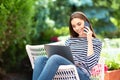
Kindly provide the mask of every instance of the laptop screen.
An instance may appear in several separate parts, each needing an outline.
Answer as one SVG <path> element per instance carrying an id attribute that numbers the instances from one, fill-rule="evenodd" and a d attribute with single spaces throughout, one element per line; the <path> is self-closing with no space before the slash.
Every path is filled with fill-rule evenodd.
<path id="1" fill-rule="evenodd" d="M 70 47 L 69 46 L 59 45 L 53 45 L 47 44 L 45 45 L 44 46 L 44 47 L 47 53 L 48 57 L 49 57 L 55 54 L 59 55 L 69 60 L 73 63 L 74 63 L 73 57 L 71 51 Z"/>

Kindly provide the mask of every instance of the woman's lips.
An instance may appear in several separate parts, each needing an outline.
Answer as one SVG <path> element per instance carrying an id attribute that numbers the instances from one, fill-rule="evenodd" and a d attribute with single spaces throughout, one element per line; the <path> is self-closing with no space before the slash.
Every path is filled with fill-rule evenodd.
<path id="1" fill-rule="evenodd" d="M 81 36 L 83 32 L 84 31 L 83 28 L 78 31 L 78 32 Z"/>
<path id="2" fill-rule="evenodd" d="M 82 35 L 83 31 L 82 29 L 77 32 L 79 33 L 77 34 Z"/>

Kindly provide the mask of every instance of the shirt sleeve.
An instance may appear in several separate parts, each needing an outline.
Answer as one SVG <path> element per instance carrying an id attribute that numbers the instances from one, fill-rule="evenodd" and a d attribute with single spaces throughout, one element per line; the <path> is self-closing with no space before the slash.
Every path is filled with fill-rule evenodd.
<path id="1" fill-rule="evenodd" d="M 68 38 L 65 42 L 65 46 L 70 46 L 70 39 Z"/>
<path id="2" fill-rule="evenodd" d="M 96 39 L 94 40 L 93 41 L 93 48 L 94 52 L 91 56 L 87 56 L 86 64 L 87 64 L 89 69 L 90 69 L 95 66 L 98 62 L 99 60 L 102 47 L 102 42 L 100 40 Z"/>

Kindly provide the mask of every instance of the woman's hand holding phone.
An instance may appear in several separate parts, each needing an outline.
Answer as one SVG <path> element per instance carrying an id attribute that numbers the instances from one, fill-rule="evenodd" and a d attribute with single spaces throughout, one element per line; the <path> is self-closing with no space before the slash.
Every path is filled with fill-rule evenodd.
<path id="1" fill-rule="evenodd" d="M 92 32 L 89 27 L 90 27 L 89 23 L 85 21 L 84 27 L 84 31 L 87 35 L 87 39 L 90 40 L 88 39 L 92 39 Z"/>
<path id="2" fill-rule="evenodd" d="M 88 22 L 85 22 L 84 29 L 85 32 L 87 37 L 88 45 L 88 49 L 87 53 L 89 53 L 87 55 L 89 56 L 93 54 L 94 52 L 93 47 L 92 43 L 93 45 L 92 41 L 93 37 L 92 36 L 93 32 L 91 31 L 90 26 Z"/>

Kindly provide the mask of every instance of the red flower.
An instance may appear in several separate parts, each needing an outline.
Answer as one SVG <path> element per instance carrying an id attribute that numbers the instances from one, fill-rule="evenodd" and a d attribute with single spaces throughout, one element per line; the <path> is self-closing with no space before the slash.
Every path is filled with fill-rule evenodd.
<path id="1" fill-rule="evenodd" d="M 101 72 L 102 68 L 102 64 L 98 64 L 92 68 L 91 72 L 92 76 L 98 76 Z"/>
<path id="2" fill-rule="evenodd" d="M 60 41 L 57 39 L 59 38 L 55 36 L 51 38 L 52 43 L 53 42 L 55 42 Z"/>
<path id="3" fill-rule="evenodd" d="M 104 72 L 108 71 L 108 66 L 106 65 L 104 65 Z"/>

